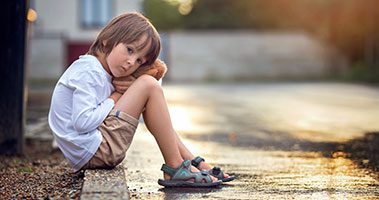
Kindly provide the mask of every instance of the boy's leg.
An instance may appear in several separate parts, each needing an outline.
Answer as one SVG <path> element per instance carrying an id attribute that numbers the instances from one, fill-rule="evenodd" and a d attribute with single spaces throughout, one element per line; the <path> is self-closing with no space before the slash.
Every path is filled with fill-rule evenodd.
<path id="1" fill-rule="evenodd" d="M 155 138 L 163 155 L 166 164 L 172 167 L 176 168 L 184 161 L 180 153 L 176 133 L 173 128 L 163 91 L 158 82 L 152 76 L 143 75 L 136 80 L 128 89 L 118 101 L 114 107 L 138 119 L 142 111 L 144 110 L 144 118 L 146 126 Z M 196 168 L 192 167 L 191 171 L 198 171 Z M 170 177 L 165 173 L 165 180 Z M 218 181 L 213 177 L 212 177 L 213 181 Z"/>
<path id="2" fill-rule="evenodd" d="M 179 135 L 175 132 L 175 133 L 177 140 L 178 147 L 181 155 L 183 159 L 192 160 L 196 157 L 188 150 L 188 149 L 181 140 Z M 205 162 L 201 162 L 198 167 L 202 170 L 209 170 L 213 168 L 209 165 L 209 164 Z M 230 176 L 224 172 L 224 177 L 227 178 Z"/>
<path id="3" fill-rule="evenodd" d="M 149 130 L 155 138 L 163 155 L 165 161 L 169 166 L 176 167 L 180 165 L 183 161 L 179 151 L 175 135 L 173 131 L 171 131 L 171 121 L 168 115 L 168 111 L 161 87 L 153 77 L 144 75 L 138 78 L 115 104 L 115 108 L 124 112 L 138 119 L 145 107 L 144 118 L 145 122 Z"/>

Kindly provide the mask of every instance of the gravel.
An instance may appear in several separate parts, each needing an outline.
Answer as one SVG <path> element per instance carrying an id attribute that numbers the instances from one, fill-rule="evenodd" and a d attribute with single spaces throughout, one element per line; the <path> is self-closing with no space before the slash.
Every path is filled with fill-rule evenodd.
<path id="1" fill-rule="evenodd" d="M 73 173 L 70 167 L 59 150 L 53 149 L 51 146 L 51 140 L 26 139 L 25 144 L 25 154 L 16 156 L 6 155 L 0 155 L 0 195 L 1 199 L 79 199 L 83 182 L 84 174 L 83 172 Z"/>

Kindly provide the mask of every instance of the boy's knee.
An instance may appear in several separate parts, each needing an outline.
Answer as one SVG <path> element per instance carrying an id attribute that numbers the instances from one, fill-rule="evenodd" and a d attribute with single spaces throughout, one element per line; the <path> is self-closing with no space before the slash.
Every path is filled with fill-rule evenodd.
<path id="1" fill-rule="evenodd" d="M 159 82 L 153 77 L 149 75 L 141 75 L 141 76 L 137 78 L 136 82 L 138 81 L 139 83 L 144 85 L 146 88 L 147 89 L 151 90 L 152 89 L 159 89 L 160 91 L 161 87 L 161 86 Z"/>

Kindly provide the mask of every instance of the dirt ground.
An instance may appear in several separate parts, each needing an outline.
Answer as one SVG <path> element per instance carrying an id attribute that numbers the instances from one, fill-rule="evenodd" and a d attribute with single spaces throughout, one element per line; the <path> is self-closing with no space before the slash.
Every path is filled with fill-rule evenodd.
<path id="1" fill-rule="evenodd" d="M 70 167 L 59 150 L 54 150 L 51 146 L 51 141 L 43 141 L 35 139 L 27 139 L 25 142 L 25 155 L 12 156 L 0 155 L 0 197 L 3 199 L 79 199 L 83 182 L 84 172 L 73 173 Z"/>

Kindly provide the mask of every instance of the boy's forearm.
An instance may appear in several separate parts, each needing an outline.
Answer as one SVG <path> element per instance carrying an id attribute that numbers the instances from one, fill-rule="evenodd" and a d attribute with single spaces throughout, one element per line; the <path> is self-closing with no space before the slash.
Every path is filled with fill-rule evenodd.
<path id="1" fill-rule="evenodd" d="M 113 99 L 115 103 L 119 100 L 122 95 L 122 94 L 116 91 L 114 92 L 113 92 L 109 98 Z"/>

